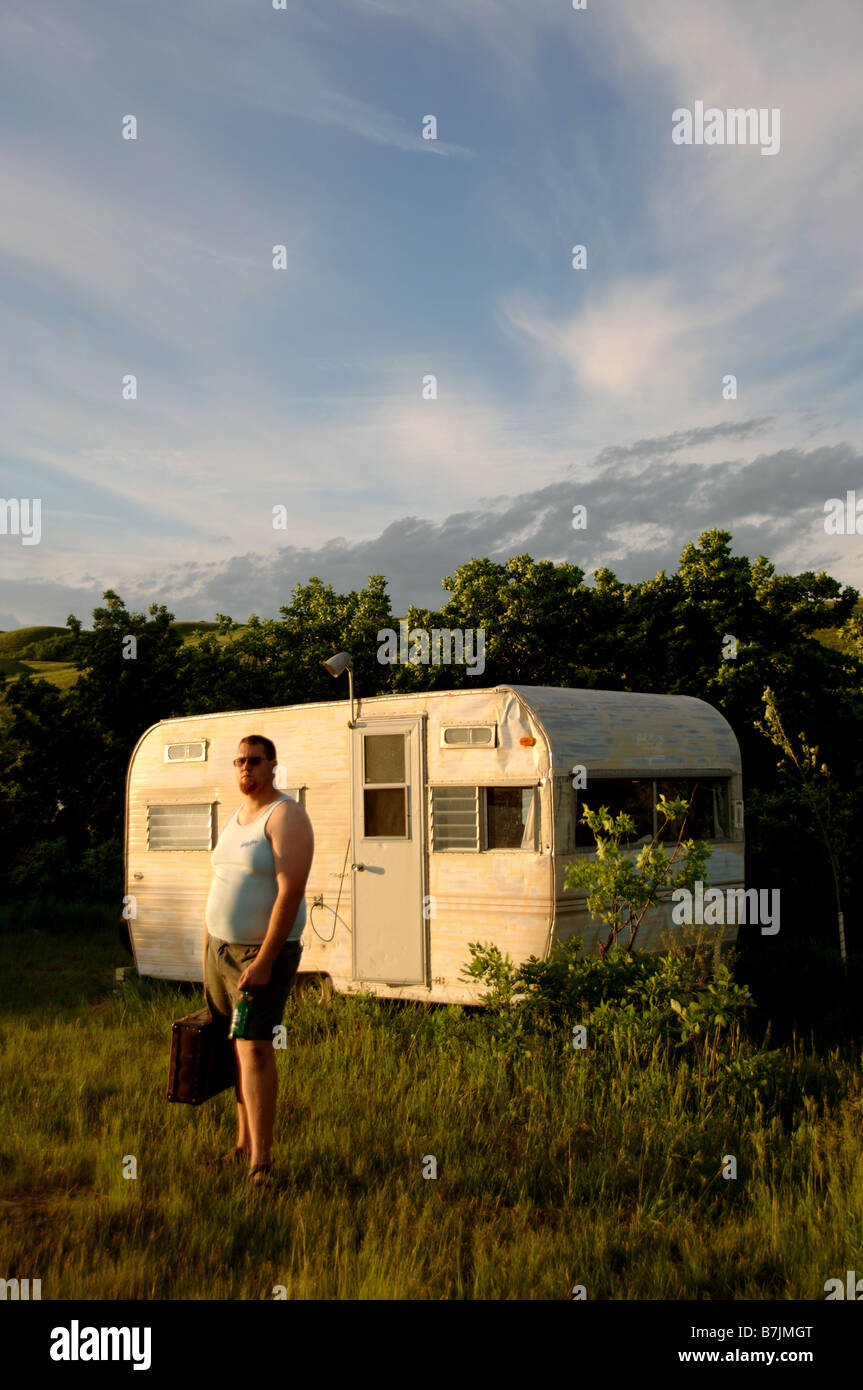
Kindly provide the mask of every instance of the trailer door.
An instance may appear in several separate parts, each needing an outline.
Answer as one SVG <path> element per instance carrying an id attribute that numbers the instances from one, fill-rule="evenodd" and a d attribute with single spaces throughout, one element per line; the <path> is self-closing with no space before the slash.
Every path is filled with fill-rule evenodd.
<path id="1" fill-rule="evenodd" d="M 352 730 L 352 840 L 353 970 L 355 979 L 397 985 L 426 983 L 422 903 L 424 862 L 422 780 L 422 734 L 424 723 L 421 719 L 359 720 Z"/>

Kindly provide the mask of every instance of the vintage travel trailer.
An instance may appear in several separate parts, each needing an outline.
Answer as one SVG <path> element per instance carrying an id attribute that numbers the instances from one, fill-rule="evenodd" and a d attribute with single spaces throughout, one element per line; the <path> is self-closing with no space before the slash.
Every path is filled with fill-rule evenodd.
<path id="1" fill-rule="evenodd" d="M 548 956 L 554 945 L 581 931 L 585 950 L 596 951 L 601 924 L 588 915 L 583 895 L 564 889 L 565 867 L 596 847 L 580 819 L 582 803 L 630 812 L 636 824 L 632 850 L 653 838 L 657 794 L 694 796 L 691 835 L 710 840 L 709 884 L 723 889 L 744 887 L 744 847 L 740 753 L 732 728 L 717 710 L 697 698 L 594 690 L 505 685 L 361 699 L 336 701 L 161 720 L 142 735 L 130 759 L 126 792 L 126 912 L 134 957 L 140 975 L 199 981 L 211 848 L 241 799 L 232 763 L 241 737 L 260 733 L 273 740 L 278 756 L 277 786 L 303 803 L 314 827 L 315 855 L 306 893 L 307 917 L 297 989 L 319 997 L 363 989 L 384 997 L 477 1004 L 484 987 L 461 973 L 471 961 L 468 942 L 494 943 L 515 961 Z M 656 951 L 672 922 L 670 901 L 650 910 L 635 945 Z M 574 789 L 578 766 L 586 770 L 587 788 Z M 737 938 L 733 925 L 723 928 L 726 943 Z"/>

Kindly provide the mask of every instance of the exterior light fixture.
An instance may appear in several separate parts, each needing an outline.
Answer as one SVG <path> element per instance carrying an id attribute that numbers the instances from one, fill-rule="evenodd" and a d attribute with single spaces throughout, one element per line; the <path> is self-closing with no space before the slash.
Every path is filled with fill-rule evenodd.
<path id="1" fill-rule="evenodd" d="M 322 663 L 329 673 L 334 677 L 339 677 L 346 669 L 348 673 L 351 710 L 350 728 L 354 726 L 354 703 L 353 680 L 353 671 L 352 658 L 348 652 L 338 652 Z"/>

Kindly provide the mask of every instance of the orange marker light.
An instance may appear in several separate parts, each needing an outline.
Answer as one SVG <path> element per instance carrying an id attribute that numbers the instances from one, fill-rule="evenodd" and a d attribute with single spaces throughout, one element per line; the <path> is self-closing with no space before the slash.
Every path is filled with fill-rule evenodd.
<path id="1" fill-rule="evenodd" d="M 525 736 L 526 737 L 521 737 L 519 741 L 522 746 L 534 746 L 536 741 L 533 737 Z"/>

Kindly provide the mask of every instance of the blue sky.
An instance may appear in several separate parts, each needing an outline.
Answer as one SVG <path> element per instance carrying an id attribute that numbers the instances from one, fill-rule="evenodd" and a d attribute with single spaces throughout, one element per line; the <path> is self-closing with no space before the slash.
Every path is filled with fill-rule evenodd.
<path id="1" fill-rule="evenodd" d="M 574 11 L 561 0 L 330 0 L 273 11 L 271 1 L 193 0 L 149 4 L 4 0 L 0 21 L 2 371 L 0 375 L 0 497 L 41 498 L 44 531 L 39 546 L 0 534 L 0 628 L 88 616 L 109 585 L 136 607 L 163 601 L 181 618 L 274 613 L 312 573 L 345 590 L 383 571 L 396 609 L 444 601 L 441 578 L 474 555 L 532 554 L 638 579 L 675 565 L 683 544 L 713 524 L 733 530 L 736 549 L 794 571 L 820 567 L 863 589 L 863 537 L 824 534 L 824 501 L 862 487 L 860 378 L 863 295 L 858 96 L 863 10 L 843 1 L 760 0 L 758 5 L 622 0 Z M 673 110 L 704 105 L 780 109 L 781 149 L 770 157 L 755 146 L 676 146 L 671 139 Z M 572 531 L 572 505 L 588 505 L 588 529 Z M 121 400 L 122 376 L 137 375 L 138 400 Z M 288 530 L 272 529 L 273 506 L 289 508 Z M 587 245 L 587 270 L 572 270 L 574 244 Z M 737 375 L 738 399 L 722 399 L 722 377 Z M 273 245 L 287 246 L 287 270 L 272 269 Z M 125 115 L 137 117 L 138 140 L 121 139 Z M 437 400 L 421 396 L 425 375 L 438 377 Z M 437 117 L 437 141 L 421 138 L 426 115 Z"/>

